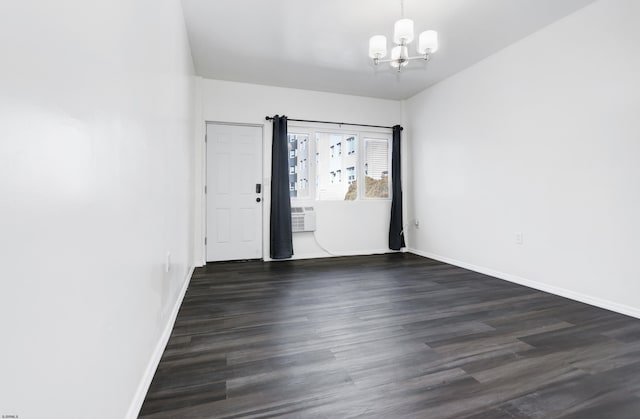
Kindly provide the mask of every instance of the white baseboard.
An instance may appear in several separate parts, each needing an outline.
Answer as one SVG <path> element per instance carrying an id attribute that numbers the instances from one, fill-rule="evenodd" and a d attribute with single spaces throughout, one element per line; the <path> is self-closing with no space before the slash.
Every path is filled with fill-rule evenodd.
<path id="1" fill-rule="evenodd" d="M 408 248 L 409 252 L 417 255 L 436 260 L 449 264 L 518 284 L 563 297 L 591 305 L 640 319 L 640 309 L 578 292 L 537 281 L 532 280 L 484 267 L 471 264 L 429 252 L 424 252 L 416 249 Z"/>
<path id="2" fill-rule="evenodd" d="M 126 416 L 129 419 L 136 419 L 138 416 L 162 356 L 170 337 L 179 311 L 194 271 L 195 267 L 191 267 L 186 277 L 163 332 L 159 339 L 153 352 L 143 376 L 139 384 Z"/>
<path id="3" fill-rule="evenodd" d="M 294 254 L 291 258 L 285 259 L 277 259 L 265 258 L 264 261 L 267 262 L 274 262 L 292 260 L 302 260 L 306 259 L 327 258 L 335 257 L 356 256 L 364 256 L 369 255 L 391 253 L 396 251 L 391 250 L 387 248 L 387 249 L 360 250 L 354 251 L 334 252 L 330 253 L 326 252 L 320 252 L 300 254 Z"/>

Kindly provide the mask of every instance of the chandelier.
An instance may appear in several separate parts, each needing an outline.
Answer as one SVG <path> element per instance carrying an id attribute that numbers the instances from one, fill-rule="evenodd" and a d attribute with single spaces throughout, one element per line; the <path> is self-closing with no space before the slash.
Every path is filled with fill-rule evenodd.
<path id="1" fill-rule="evenodd" d="M 397 45 L 391 49 L 391 59 L 383 59 L 387 54 L 387 38 L 383 35 L 376 35 L 371 37 L 369 41 L 369 57 L 373 59 L 374 66 L 380 63 L 388 63 L 399 72 L 412 60 L 422 59 L 429 62 L 432 54 L 438 50 L 438 35 L 436 31 L 428 30 L 420 33 L 416 47 L 418 55 L 409 57 L 408 46 L 414 39 L 414 21 L 404 17 L 404 9 L 403 0 L 401 0 L 401 19 L 395 22 L 393 38 L 393 43 Z"/>

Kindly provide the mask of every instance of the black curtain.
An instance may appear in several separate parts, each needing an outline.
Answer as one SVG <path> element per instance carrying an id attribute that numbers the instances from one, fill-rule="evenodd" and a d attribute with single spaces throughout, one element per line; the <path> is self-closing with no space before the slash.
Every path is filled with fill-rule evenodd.
<path id="1" fill-rule="evenodd" d="M 401 162 L 400 143 L 402 127 L 399 125 L 393 126 L 392 155 L 392 197 L 391 212 L 389 234 L 389 248 L 393 250 L 399 250 L 405 246 L 403 226 L 403 220 L 401 174 Z"/>
<path id="2" fill-rule="evenodd" d="M 276 115 L 273 119 L 272 165 L 271 190 L 270 239 L 270 257 L 273 259 L 282 259 L 289 258 L 293 255 L 290 194 L 289 187 L 289 159 L 287 129 L 287 117 Z"/>

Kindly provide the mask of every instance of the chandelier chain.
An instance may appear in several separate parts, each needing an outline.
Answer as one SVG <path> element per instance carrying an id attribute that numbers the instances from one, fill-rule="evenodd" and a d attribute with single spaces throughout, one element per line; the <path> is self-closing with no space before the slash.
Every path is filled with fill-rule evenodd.
<path id="1" fill-rule="evenodd" d="M 405 17 L 404 8 L 404 0 L 400 0 L 401 6 L 401 18 L 404 18 Z"/>

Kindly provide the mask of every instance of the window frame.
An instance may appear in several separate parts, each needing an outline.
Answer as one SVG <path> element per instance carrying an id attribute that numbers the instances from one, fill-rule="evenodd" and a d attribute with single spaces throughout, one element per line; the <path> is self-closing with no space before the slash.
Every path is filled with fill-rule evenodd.
<path id="1" fill-rule="evenodd" d="M 391 169 L 392 163 L 391 159 L 392 145 L 392 137 L 372 136 L 366 136 L 361 139 L 362 162 L 361 165 L 361 177 L 363 178 L 363 182 L 366 182 L 366 163 L 367 165 L 366 156 L 366 144 L 367 140 L 378 141 L 386 141 L 387 145 L 387 171 L 388 197 L 370 197 L 362 196 L 362 200 L 391 200 L 392 196 Z M 363 190 L 363 195 L 367 193 Z M 360 164 L 360 159 L 357 160 Z"/>
<path id="2" fill-rule="evenodd" d="M 297 196 L 290 199 L 298 205 L 303 205 L 308 203 L 325 202 L 367 202 L 392 201 L 392 177 L 391 170 L 392 148 L 392 129 L 367 128 L 362 130 L 352 129 L 336 128 L 329 125 L 322 125 L 297 122 L 288 126 L 288 134 L 299 135 L 306 135 L 308 139 L 307 144 L 307 179 L 313 179 L 313 182 L 307 180 L 307 196 L 302 197 Z M 346 138 L 340 141 L 341 147 L 345 146 L 345 153 L 341 152 L 339 157 L 349 156 L 355 153 L 357 157 L 355 167 L 355 174 L 357 186 L 357 195 L 355 200 L 317 199 L 317 188 L 318 178 L 317 169 L 319 162 L 319 154 L 317 148 L 316 134 L 333 134 L 342 135 Z M 387 142 L 388 186 L 389 193 L 387 197 L 365 197 L 365 167 L 366 139 L 375 140 L 383 140 Z M 347 140 L 349 136 L 354 136 L 354 153 L 349 153 Z M 341 174 L 341 182 L 349 185 L 348 173 L 345 169 Z"/>

